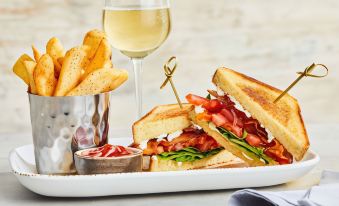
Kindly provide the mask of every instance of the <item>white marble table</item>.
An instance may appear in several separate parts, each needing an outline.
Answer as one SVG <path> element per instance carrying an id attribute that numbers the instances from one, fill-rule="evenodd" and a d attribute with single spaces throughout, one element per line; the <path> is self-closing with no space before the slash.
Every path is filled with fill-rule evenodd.
<path id="1" fill-rule="evenodd" d="M 0 205 L 32 205 L 36 206 L 41 205 L 80 205 L 84 204 L 89 205 L 117 205 L 121 206 L 128 205 L 159 205 L 163 206 L 170 205 L 183 205 L 187 206 L 192 205 L 196 206 L 201 205 L 205 206 L 210 205 L 227 205 L 227 200 L 234 190 L 201 191 L 197 192 L 166 193 L 162 194 L 135 195 L 102 197 L 98 198 L 53 198 L 37 195 L 29 191 L 19 184 L 15 177 L 11 174 L 7 158 L 9 151 L 18 146 L 31 143 L 32 141 L 29 134 L 0 134 L 0 141 Z M 307 126 L 311 142 L 312 149 L 320 155 L 321 161 L 317 167 L 304 177 L 289 183 L 271 187 L 259 188 L 262 190 L 270 190 L 274 191 L 281 190 L 294 190 L 307 188 L 318 183 L 321 171 L 324 169 L 335 170 L 339 171 L 339 163 L 338 165 L 339 153 L 338 147 L 339 139 L 339 125 L 335 124 L 317 124 Z"/>

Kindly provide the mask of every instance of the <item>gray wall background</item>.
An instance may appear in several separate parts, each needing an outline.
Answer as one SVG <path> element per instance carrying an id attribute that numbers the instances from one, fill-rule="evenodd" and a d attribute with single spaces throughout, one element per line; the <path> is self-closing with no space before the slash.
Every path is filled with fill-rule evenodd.
<path id="1" fill-rule="evenodd" d="M 144 61 L 144 110 L 146 111 L 158 104 L 172 103 L 176 101 L 169 87 L 160 92 L 159 87 L 164 78 L 162 65 L 172 55 L 176 55 L 180 64 L 174 80 L 182 100 L 187 92 L 205 95 L 206 89 L 211 88 L 211 77 L 216 67 L 225 66 L 240 71 L 279 88 L 283 89 L 296 78 L 295 72 L 300 71 L 313 62 L 326 64 L 330 69 L 330 75 L 323 79 L 305 79 L 290 92 L 299 100 L 306 123 L 339 123 L 339 73 L 337 68 L 339 56 L 339 1 L 333 0 L 211 0 L 172 0 L 171 8 L 172 22 L 172 31 L 167 41 Z M 101 20 L 103 0 L 1 0 L 0 5 L 0 133 L 30 132 L 29 108 L 25 85 L 11 71 L 12 64 L 23 52 L 31 54 L 30 45 L 34 43 L 41 51 L 50 37 L 55 36 L 61 39 L 67 49 L 81 43 L 85 32 L 93 28 L 101 28 Z M 134 121 L 133 74 L 130 71 L 130 79 L 125 85 L 114 92 L 111 113 L 111 128 L 126 128 Z M 116 67 L 131 69 L 128 59 L 117 51 L 113 51 L 113 62 Z"/>

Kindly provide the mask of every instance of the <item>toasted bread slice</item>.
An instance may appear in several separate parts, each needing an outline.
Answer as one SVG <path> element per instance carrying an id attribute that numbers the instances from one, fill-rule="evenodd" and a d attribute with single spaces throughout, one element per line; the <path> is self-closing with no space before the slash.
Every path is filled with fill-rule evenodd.
<path id="1" fill-rule="evenodd" d="M 237 158 L 231 153 L 226 150 L 221 150 L 218 154 L 202 159 L 191 162 L 177 162 L 173 160 L 164 160 L 159 158 L 155 156 L 152 156 L 150 162 L 150 166 L 149 171 L 153 172 L 166 171 L 177 171 L 184 170 L 201 169 L 220 168 L 243 167 L 248 166 L 241 159 Z"/>
<path id="2" fill-rule="evenodd" d="M 180 108 L 178 104 L 170 104 L 166 105 L 162 105 L 158 106 L 151 110 L 151 111 L 138 121 L 134 123 L 132 128 L 134 141 L 135 144 L 141 144 L 143 141 L 158 137 L 160 135 L 165 134 L 169 134 L 175 132 L 179 130 L 183 130 L 191 125 L 191 121 L 188 117 L 188 113 L 193 110 L 194 106 L 190 104 L 183 104 L 183 109 Z"/>
<path id="3" fill-rule="evenodd" d="M 280 95 L 282 91 L 243 74 L 239 73 L 227 68 L 219 68 L 215 73 L 212 80 L 215 85 L 220 88 L 226 93 L 232 96 L 256 119 L 266 128 L 270 131 L 273 135 L 293 156 L 297 160 L 301 160 L 309 147 L 309 142 L 306 130 L 303 121 L 297 100 L 287 94 L 276 103 L 272 102 Z"/>

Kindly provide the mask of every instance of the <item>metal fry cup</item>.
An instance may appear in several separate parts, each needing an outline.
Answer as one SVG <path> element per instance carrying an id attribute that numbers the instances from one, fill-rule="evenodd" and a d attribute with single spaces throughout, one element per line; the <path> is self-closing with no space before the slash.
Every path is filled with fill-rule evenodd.
<path id="1" fill-rule="evenodd" d="M 40 96 L 28 93 L 30 105 L 30 111 L 34 149 L 37 172 L 43 174 L 69 174 L 76 173 L 73 154 L 78 150 L 102 146 L 108 142 L 109 118 L 110 92 L 95 95 L 55 97 Z"/>

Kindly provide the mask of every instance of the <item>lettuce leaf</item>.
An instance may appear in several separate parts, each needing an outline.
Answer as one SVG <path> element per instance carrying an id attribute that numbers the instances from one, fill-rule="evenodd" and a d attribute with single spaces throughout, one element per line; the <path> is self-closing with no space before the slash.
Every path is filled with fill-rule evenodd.
<path id="1" fill-rule="evenodd" d="M 173 160 L 179 162 L 189 162 L 205 158 L 216 154 L 220 152 L 224 148 L 218 148 L 210 150 L 205 152 L 201 152 L 197 149 L 193 147 L 189 147 L 176 151 L 168 152 L 164 152 L 158 155 L 158 156 L 160 159 L 169 160 Z"/>
<path id="2" fill-rule="evenodd" d="M 264 148 L 254 147 L 248 144 L 245 140 L 247 133 L 248 132 L 244 133 L 243 137 L 240 138 L 238 137 L 233 133 L 221 127 L 217 127 L 218 131 L 226 138 L 230 141 L 236 144 L 242 148 L 256 155 L 257 157 L 262 159 L 263 161 L 264 159 L 265 164 L 269 164 L 270 161 L 272 161 L 272 159 L 266 155 L 264 154 L 263 149 Z"/>

